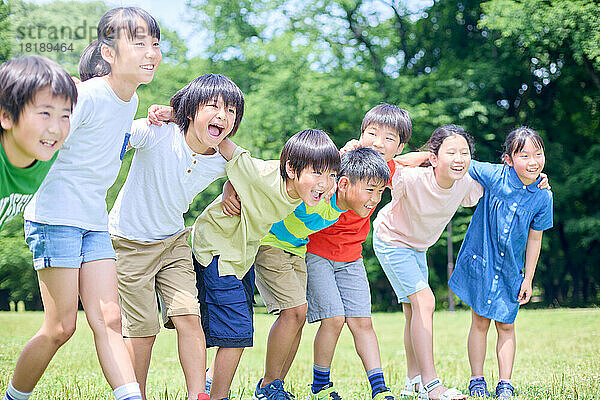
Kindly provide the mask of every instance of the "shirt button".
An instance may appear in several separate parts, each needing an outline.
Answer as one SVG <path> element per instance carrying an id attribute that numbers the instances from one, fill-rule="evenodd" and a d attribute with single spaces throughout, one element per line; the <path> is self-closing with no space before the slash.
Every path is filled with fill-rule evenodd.
<path id="1" fill-rule="evenodd" d="M 517 205 L 516 201 L 514 204 L 513 202 L 513 207 L 516 207 Z"/>
<path id="2" fill-rule="evenodd" d="M 505 228 L 504 231 L 504 233 L 507 233 L 508 231 L 509 230 Z"/>
<path id="3" fill-rule="evenodd" d="M 195 157 L 197 155 L 194 153 L 191 155 Z"/>
<path id="4" fill-rule="evenodd" d="M 526 186 L 525 185 L 521 188 L 526 189 Z"/>
<path id="5" fill-rule="evenodd" d="M 476 255 L 473 255 L 473 259 L 476 259 Z"/>
<path id="6" fill-rule="evenodd" d="M 493 278 L 497 280 L 499 276 L 498 275 L 494 275 L 496 276 Z"/>
<path id="7" fill-rule="evenodd" d="M 491 304 L 491 300 L 487 300 L 487 304 Z"/>
<path id="8" fill-rule="evenodd" d="M 196 164 L 198 162 L 195 160 L 194 159 L 193 164 Z"/>
<path id="9" fill-rule="evenodd" d="M 500 254 L 503 258 L 504 254 L 502 251 Z"/>
<path id="10" fill-rule="evenodd" d="M 188 168 L 187 173 L 191 173 L 191 169 L 190 171 Z"/>

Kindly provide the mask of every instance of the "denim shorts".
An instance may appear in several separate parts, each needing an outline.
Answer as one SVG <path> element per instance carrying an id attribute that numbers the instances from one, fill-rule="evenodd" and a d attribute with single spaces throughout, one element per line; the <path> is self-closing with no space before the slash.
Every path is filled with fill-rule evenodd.
<path id="1" fill-rule="evenodd" d="M 253 266 L 240 281 L 235 275 L 219 276 L 218 265 L 219 256 L 214 256 L 210 264 L 205 267 L 199 264 L 197 260 L 193 257 L 200 307 L 202 327 L 205 335 L 207 348 L 215 346 L 232 348 L 253 347 L 253 300 L 255 275 Z"/>
<path id="2" fill-rule="evenodd" d="M 80 268 L 82 263 L 104 259 L 116 259 L 116 255 L 112 245 L 110 236 L 107 231 L 91 231 L 73 226 L 44 224 L 26 220 L 24 225 L 25 239 L 33 256 L 34 269 L 39 270 L 50 267 L 69 268 Z"/>
<path id="3" fill-rule="evenodd" d="M 400 303 L 410 303 L 408 296 L 416 293 L 428 287 L 428 270 L 426 256 L 426 251 L 420 252 L 410 248 L 390 245 L 382 241 L 374 233 L 373 238 L 373 247 L 376 255 Z"/>

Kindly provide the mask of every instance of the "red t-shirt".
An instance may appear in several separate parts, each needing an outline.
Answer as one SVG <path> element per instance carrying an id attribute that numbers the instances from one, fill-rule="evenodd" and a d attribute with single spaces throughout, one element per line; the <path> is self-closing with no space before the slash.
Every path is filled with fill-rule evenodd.
<path id="1" fill-rule="evenodd" d="M 309 241 L 307 245 L 307 253 L 312 253 L 332 261 L 343 262 L 352 262 L 362 258 L 362 244 L 367 238 L 370 228 L 370 218 L 375 209 L 374 207 L 368 217 L 361 217 L 352 210 L 342 213 L 336 223 L 320 231 L 316 232 L 309 236 Z M 395 162 L 392 160 L 387 163 L 391 172 L 390 177 L 394 174 L 396 167 Z"/>

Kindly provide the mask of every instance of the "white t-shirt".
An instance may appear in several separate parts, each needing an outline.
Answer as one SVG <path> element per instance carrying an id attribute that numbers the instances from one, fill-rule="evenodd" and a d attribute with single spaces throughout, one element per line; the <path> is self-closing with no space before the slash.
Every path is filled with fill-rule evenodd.
<path id="1" fill-rule="evenodd" d="M 136 150 L 127 179 L 117 198 L 109 217 L 109 233 L 137 241 L 157 241 L 184 230 L 184 220 L 183 215 L 188 209 L 195 196 L 215 180 L 225 175 L 225 167 L 226 161 L 218 152 L 211 155 L 196 154 L 187 144 L 183 133 L 175 123 L 164 124 L 160 127 L 147 125 L 146 119 L 135 120 L 132 126 L 130 144 Z"/>
<path id="2" fill-rule="evenodd" d="M 106 201 L 107 190 L 114 183 L 120 168 L 120 155 L 125 139 L 125 135 L 130 129 L 138 104 L 138 98 L 136 94 L 127 102 L 118 98 L 104 78 L 93 78 L 78 85 L 78 101 L 72 115 L 70 132 L 46 178 L 24 212 L 25 219 L 39 223 L 74 226 L 89 230 L 106 231 L 108 220 Z"/>

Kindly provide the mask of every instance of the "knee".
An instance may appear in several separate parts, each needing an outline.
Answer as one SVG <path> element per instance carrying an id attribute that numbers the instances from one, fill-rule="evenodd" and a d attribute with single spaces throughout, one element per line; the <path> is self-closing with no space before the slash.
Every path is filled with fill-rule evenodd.
<path id="1" fill-rule="evenodd" d="M 510 324 L 498 322 L 496 320 L 496 328 L 499 336 L 510 336 L 514 335 L 514 324 Z"/>
<path id="2" fill-rule="evenodd" d="M 336 316 L 334 317 L 328 318 L 321 320 L 321 324 L 325 329 L 337 332 L 341 332 L 346 320 L 344 316 Z"/>
<path id="3" fill-rule="evenodd" d="M 184 315 L 174 316 L 170 317 L 177 332 L 191 332 L 202 331 L 200 319 L 199 315 L 190 314 Z"/>
<path id="4" fill-rule="evenodd" d="M 413 314 L 418 313 L 424 315 L 433 315 L 435 308 L 435 297 L 432 291 L 428 288 L 427 288 L 411 296 L 411 307 Z"/>
<path id="5" fill-rule="evenodd" d="M 118 303 L 111 303 L 102 305 L 99 315 L 94 318 L 90 318 L 88 315 L 90 326 L 95 333 L 101 332 L 107 330 L 115 331 L 121 334 L 121 311 Z"/>
<path id="6" fill-rule="evenodd" d="M 477 316 L 472 319 L 472 325 L 473 329 L 474 329 L 481 332 L 485 332 L 489 329 L 490 321 L 489 319 L 482 317 Z"/>
<path id="7" fill-rule="evenodd" d="M 281 311 L 281 316 L 286 319 L 290 321 L 299 327 L 303 326 L 306 320 L 307 304 L 303 304 L 303 305 Z"/>
<path id="8" fill-rule="evenodd" d="M 349 329 L 353 332 L 360 332 L 369 331 L 373 330 L 371 318 L 366 317 L 363 317 L 359 318 L 348 318 L 347 321 Z"/>
<path id="9" fill-rule="evenodd" d="M 76 329 L 76 319 L 72 318 L 68 318 L 70 319 L 65 319 L 56 324 L 51 327 L 47 328 L 45 333 L 54 345 L 56 348 L 60 347 L 68 341 L 73 335 Z"/>

